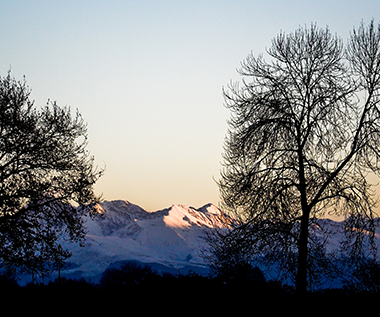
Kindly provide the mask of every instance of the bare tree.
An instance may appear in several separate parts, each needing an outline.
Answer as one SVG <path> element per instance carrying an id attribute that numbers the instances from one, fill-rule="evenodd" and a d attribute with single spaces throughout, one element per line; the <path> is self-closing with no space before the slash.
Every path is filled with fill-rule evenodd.
<path id="1" fill-rule="evenodd" d="M 93 186 L 104 171 L 93 167 L 93 159 L 86 150 L 87 142 L 86 125 L 78 111 L 73 117 L 68 107 L 61 108 L 54 102 L 49 102 L 45 108 L 37 109 L 29 98 L 31 92 L 24 81 L 16 81 L 9 73 L 7 77 L 0 79 L 0 265 L 12 268 L 21 267 L 32 273 L 40 273 L 52 268 L 51 264 L 58 266 L 70 255 L 58 242 L 58 238 L 66 238 L 73 241 L 82 241 L 85 235 L 81 215 L 92 208 L 99 198 L 94 195 Z"/>
<path id="2" fill-rule="evenodd" d="M 307 273 L 315 259 L 324 259 L 326 239 L 320 239 L 321 229 L 314 220 L 328 214 L 346 217 L 346 236 L 351 239 L 352 256 L 364 255 L 363 238 L 369 237 L 373 245 L 374 227 L 373 223 L 376 201 L 373 186 L 368 180 L 368 173 L 380 174 L 380 119 L 379 104 L 380 82 L 380 27 L 371 22 L 368 28 L 362 23 L 358 29 L 354 29 L 346 47 L 338 35 L 332 35 L 329 29 L 320 29 L 314 24 L 309 28 L 301 28 L 290 34 L 281 33 L 272 40 L 272 45 L 267 51 L 272 61 L 266 62 L 262 55 L 255 57 L 251 53 L 243 63 L 239 72 L 244 78 L 241 84 L 233 83 L 224 91 L 225 103 L 232 113 L 225 143 L 224 166 L 219 184 L 224 209 L 238 220 L 234 232 L 223 236 L 231 240 L 228 244 L 230 249 L 241 250 L 251 255 L 271 254 L 278 260 L 281 253 L 283 269 L 294 270 L 297 292 L 305 292 L 308 286 Z"/>

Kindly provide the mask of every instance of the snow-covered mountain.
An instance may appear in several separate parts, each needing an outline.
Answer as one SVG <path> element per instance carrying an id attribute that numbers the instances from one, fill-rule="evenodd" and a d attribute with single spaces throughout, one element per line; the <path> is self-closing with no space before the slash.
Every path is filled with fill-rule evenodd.
<path id="1" fill-rule="evenodd" d="M 63 246 L 70 250 L 72 256 L 68 261 L 68 266 L 60 272 L 64 276 L 89 278 L 95 282 L 104 270 L 126 260 L 131 260 L 149 264 L 158 271 L 168 271 L 173 273 L 184 272 L 191 270 L 201 272 L 207 270 L 200 253 L 201 249 L 207 246 L 205 239 L 207 228 L 223 226 L 220 219 L 221 211 L 212 204 L 208 204 L 198 209 L 181 205 L 174 205 L 167 209 L 151 212 L 145 210 L 127 201 L 107 201 L 100 203 L 97 208 L 99 214 L 96 218 L 90 217 L 86 218 L 85 225 L 87 229 L 86 241 L 84 247 L 69 243 Z"/>
<path id="2" fill-rule="evenodd" d="M 190 270 L 200 273 L 206 273 L 208 269 L 200 253 L 203 248 L 207 249 L 208 245 L 205 239 L 207 231 L 216 227 L 220 227 L 224 225 L 221 219 L 222 212 L 211 203 L 197 209 L 180 205 L 174 205 L 169 208 L 153 212 L 148 211 L 127 201 L 103 201 L 97 206 L 98 216 L 94 217 L 89 216 L 84 220 L 87 231 L 85 246 L 81 247 L 77 244 L 63 242 L 63 246 L 72 253 L 72 257 L 68 259 L 66 267 L 60 271 L 62 275 L 71 278 L 82 278 L 89 279 L 94 282 L 98 281 L 102 273 L 109 267 L 115 267 L 126 261 L 135 261 L 149 265 L 158 272 L 163 271 L 174 273 L 186 273 Z M 314 224 L 317 236 L 319 229 L 334 232 L 327 243 L 327 250 L 330 252 L 339 248 L 343 234 L 344 222 L 338 222 L 328 219 L 320 219 Z M 380 251 L 380 217 L 376 222 L 376 230 L 375 239 Z M 54 273 L 51 278 L 57 277 Z"/>

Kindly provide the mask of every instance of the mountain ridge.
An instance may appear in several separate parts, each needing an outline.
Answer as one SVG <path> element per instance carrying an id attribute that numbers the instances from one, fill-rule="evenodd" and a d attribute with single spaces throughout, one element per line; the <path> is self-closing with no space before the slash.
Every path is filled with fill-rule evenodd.
<path id="1" fill-rule="evenodd" d="M 104 270 L 124 261 L 135 261 L 158 267 L 162 270 L 174 272 L 186 269 L 205 273 L 208 269 L 200 255 L 200 250 L 207 247 L 206 234 L 209 229 L 224 226 L 219 216 L 223 214 L 213 203 L 208 203 L 199 208 L 189 207 L 179 204 L 173 204 L 171 207 L 155 211 L 148 211 L 126 200 L 115 200 L 113 201 L 103 201 L 96 206 L 97 216 L 88 216 L 84 218 L 84 224 L 87 233 L 84 247 L 80 247 L 76 244 L 62 242 L 63 246 L 72 253 L 72 257 L 68 259 L 66 267 L 61 270 L 61 276 L 91 279 L 93 281 L 97 281 Z"/>
<path id="2" fill-rule="evenodd" d="M 221 215 L 225 215 L 214 204 L 208 203 L 199 208 L 189 207 L 179 204 L 174 204 L 170 207 L 155 211 L 148 211 L 126 200 L 103 201 L 96 206 L 98 216 L 84 216 L 84 225 L 87 232 L 84 247 L 64 241 L 61 244 L 73 254 L 66 262 L 66 266 L 61 269 L 61 276 L 72 278 L 84 278 L 93 282 L 99 281 L 101 275 L 108 267 L 116 267 L 126 261 L 132 261 L 148 265 L 160 272 L 180 273 L 185 274 L 190 270 L 202 274 L 208 273 L 208 268 L 201 255 L 201 250 L 207 250 L 208 246 L 206 238 L 208 232 L 214 228 L 226 226 Z M 313 226 L 322 227 L 322 231 L 335 229 L 326 247 L 329 252 L 339 249 L 341 241 L 345 222 L 327 219 L 318 219 Z M 380 247 L 380 218 L 376 218 L 375 243 Z"/>

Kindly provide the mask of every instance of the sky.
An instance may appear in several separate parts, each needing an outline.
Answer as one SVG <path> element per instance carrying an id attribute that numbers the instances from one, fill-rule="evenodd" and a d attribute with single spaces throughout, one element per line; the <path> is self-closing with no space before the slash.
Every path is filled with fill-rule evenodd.
<path id="1" fill-rule="evenodd" d="M 222 91 L 230 82 L 240 80 L 236 71 L 247 55 L 265 53 L 273 38 L 281 31 L 291 32 L 299 27 L 314 23 L 323 28 L 328 25 L 331 31 L 347 39 L 352 28 L 359 25 L 362 20 L 368 23 L 380 10 L 380 0 L 322 0 L 318 1 L 298 0 L 244 1 L 240 0 L 198 1 L 126 1 L 78 1 L 0 0 L 0 76 L 5 77 L 10 68 L 15 79 L 25 78 L 32 91 L 31 97 L 37 106 L 44 106 L 49 99 L 80 112 L 88 125 L 89 149 L 99 167 L 106 167 L 105 175 L 96 183 L 95 191 L 106 200 L 122 199 L 130 201 L 148 210 L 154 211 L 178 204 L 199 207 L 210 202 L 218 205 L 220 198 L 217 184 L 222 166 L 223 142 L 228 128 L 227 123 L 230 113 L 224 106 Z"/>

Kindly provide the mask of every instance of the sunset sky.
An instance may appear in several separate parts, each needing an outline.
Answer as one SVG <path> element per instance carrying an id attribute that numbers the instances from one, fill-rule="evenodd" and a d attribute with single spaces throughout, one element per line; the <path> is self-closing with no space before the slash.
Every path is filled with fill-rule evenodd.
<path id="1" fill-rule="evenodd" d="M 6 76 L 9 69 L 18 80 L 25 76 L 37 106 L 45 105 L 49 98 L 63 106 L 67 105 L 79 110 L 88 124 L 89 148 L 100 167 L 106 166 L 106 173 L 97 183 L 95 191 L 107 200 L 122 199 L 130 201 L 152 211 L 165 208 L 173 204 L 182 204 L 199 207 L 209 202 L 219 204 L 219 193 L 215 180 L 219 179 L 224 141 L 230 111 L 223 107 L 222 88 L 232 80 L 239 80 L 236 70 L 250 52 L 262 54 L 280 30 L 292 33 L 296 28 L 316 22 L 319 27 L 328 27 L 346 40 L 353 27 L 379 17 L 380 1 L 376 0 L 321 0 L 223 1 L 115 1 L 111 0 L 97 1 L 44 1 L 0 0 L 0 76 Z"/>

